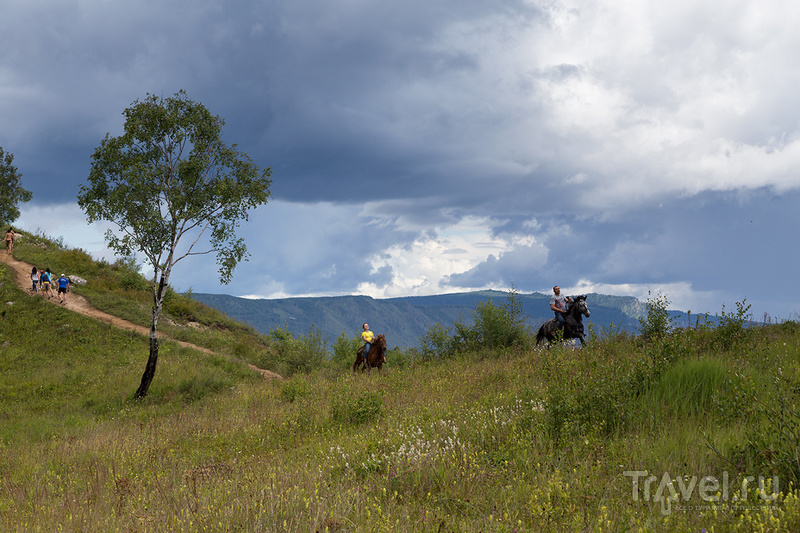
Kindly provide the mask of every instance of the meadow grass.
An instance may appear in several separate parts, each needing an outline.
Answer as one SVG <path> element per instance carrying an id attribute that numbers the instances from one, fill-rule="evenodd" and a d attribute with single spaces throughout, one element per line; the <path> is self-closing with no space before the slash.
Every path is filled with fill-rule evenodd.
<path id="1" fill-rule="evenodd" d="M 617 332 L 578 350 L 567 347 L 480 350 L 449 358 L 407 359 L 403 366 L 386 365 L 384 375 L 351 374 L 346 360 L 335 360 L 282 381 L 264 381 L 228 357 L 207 355 L 165 342 L 151 393 L 143 402 L 131 399 L 147 355 L 147 339 L 76 315 L 15 289 L 7 269 L 0 269 L 0 295 L 7 304 L 0 339 L 0 398 L 0 531 L 311 531 L 504 532 L 577 531 L 797 531 L 800 527 L 799 493 L 786 482 L 800 470 L 790 459 L 798 443 L 797 395 L 800 390 L 800 328 L 793 322 L 734 332 L 722 342 L 715 331 L 673 331 L 650 342 Z M 770 484 L 775 475 L 781 484 L 776 492 Z M 727 490 L 712 484 L 726 479 Z M 759 494 L 759 475 L 767 481 Z"/>

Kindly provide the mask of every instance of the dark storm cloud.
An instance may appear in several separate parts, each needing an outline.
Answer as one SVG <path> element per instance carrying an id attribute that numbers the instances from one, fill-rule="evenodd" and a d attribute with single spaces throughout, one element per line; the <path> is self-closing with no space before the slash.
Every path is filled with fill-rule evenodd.
<path id="1" fill-rule="evenodd" d="M 523 291 L 590 282 L 607 289 L 667 286 L 706 292 L 706 297 L 754 295 L 787 309 L 794 281 L 772 294 L 758 283 L 762 273 L 780 280 L 793 251 L 767 230 L 767 219 L 784 228 L 797 223 L 792 206 L 800 186 L 800 110 L 794 102 L 800 71 L 796 66 L 798 12 L 787 1 L 776 7 L 754 2 L 630 6 L 613 2 L 447 1 L 376 2 L 202 1 L 145 2 L 7 2 L 0 25 L 7 46 L 0 55 L 0 146 L 15 155 L 25 186 L 34 192 L 34 225 L 47 218 L 49 205 L 62 217 L 89 173 L 89 155 L 106 133 L 120 134 L 123 109 L 150 93 L 168 96 L 181 89 L 226 120 L 224 138 L 273 171 L 273 204 L 258 210 L 243 231 L 254 255 L 230 288 L 217 287 L 212 266 L 192 264 L 199 273 L 188 285 L 243 294 L 365 293 L 387 295 L 514 284 Z"/>

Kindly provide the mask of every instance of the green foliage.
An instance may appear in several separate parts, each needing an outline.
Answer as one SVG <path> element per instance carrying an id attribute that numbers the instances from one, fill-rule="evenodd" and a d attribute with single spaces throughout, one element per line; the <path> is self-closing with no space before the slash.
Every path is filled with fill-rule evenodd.
<path id="1" fill-rule="evenodd" d="M 123 135 L 113 138 L 109 133 L 93 153 L 89 184 L 82 187 L 77 201 L 91 221 L 108 220 L 119 228 L 121 235 L 110 232 L 106 235 L 109 246 L 125 257 L 140 250 L 157 272 L 164 271 L 167 277 L 174 263 L 194 252 L 197 234 L 209 229 L 210 249 L 216 254 L 222 282 L 229 282 L 233 267 L 247 254 L 244 243 L 234 235 L 239 222 L 248 220 L 248 210 L 266 202 L 269 195 L 270 169 L 261 170 L 245 155 L 221 142 L 222 119 L 211 114 L 202 104 L 189 100 L 181 90 L 169 99 L 149 94 L 144 101 L 136 101 L 124 111 L 125 122 Z M 175 256 L 179 241 L 192 234 L 192 243 L 183 255 Z"/>
<path id="2" fill-rule="evenodd" d="M 641 400 L 651 408 L 654 415 L 662 417 L 693 417 L 706 413 L 713 414 L 713 407 L 720 397 L 728 392 L 728 372 L 725 364 L 721 361 L 709 358 L 680 360 L 658 375 Z"/>
<path id="3" fill-rule="evenodd" d="M 355 360 L 357 350 L 362 346 L 363 342 L 359 335 L 349 336 L 345 332 L 341 332 L 337 338 L 333 346 L 333 352 L 332 361 L 335 367 L 346 367 L 352 364 Z"/>
<path id="4" fill-rule="evenodd" d="M 13 222 L 18 218 L 20 214 L 18 206 L 19 202 L 26 202 L 30 201 L 32 197 L 32 193 L 21 186 L 21 175 L 13 164 L 14 157 L 13 154 L 6 152 L 0 146 L 0 224 L 7 224 Z"/>
<path id="5" fill-rule="evenodd" d="M 187 402 L 193 402 L 217 393 L 226 388 L 233 386 L 234 381 L 230 379 L 221 379 L 217 377 L 205 375 L 207 376 L 193 376 L 183 380 L 177 385 L 176 390 L 182 399 Z"/>
<path id="6" fill-rule="evenodd" d="M 362 392 L 355 396 L 349 395 L 340 395 L 333 399 L 331 410 L 331 416 L 334 421 L 341 424 L 360 425 L 376 421 L 384 417 L 383 399 L 379 392 Z"/>
<path id="7" fill-rule="evenodd" d="M 531 336 L 526 326 L 518 293 L 512 288 L 509 292 L 507 300 L 503 305 L 496 305 L 491 299 L 476 303 L 471 325 L 460 319 L 453 324 L 454 332 L 438 323 L 430 325 L 427 332 L 420 339 L 420 347 L 424 360 L 430 360 L 434 358 L 451 357 L 457 353 L 474 352 L 485 350 L 491 351 L 514 346 L 525 348 L 531 346 Z"/>
<path id="8" fill-rule="evenodd" d="M 665 294 L 659 294 L 651 297 L 648 291 L 648 298 L 646 302 L 647 311 L 645 317 L 639 317 L 641 337 L 647 342 L 652 342 L 657 341 L 665 337 L 671 332 L 673 325 L 673 319 L 669 316 L 668 309 L 669 302 Z"/>
<path id="9" fill-rule="evenodd" d="M 297 373 L 308 373 L 317 368 L 324 366 L 327 362 L 327 344 L 318 328 L 312 325 L 307 336 L 295 339 L 287 329 L 277 328 L 270 332 L 270 336 L 276 341 L 273 346 L 277 352 L 277 368 L 279 373 L 285 377 L 289 377 Z"/>
<path id="10" fill-rule="evenodd" d="M 420 348 L 422 359 L 428 361 L 438 358 L 451 357 L 454 353 L 454 349 L 452 339 L 450 335 L 450 328 L 446 328 L 436 321 L 435 323 L 429 325 L 427 332 L 420 339 Z"/>
<path id="11" fill-rule="evenodd" d="M 195 307 L 190 299 L 185 297 L 179 298 L 175 297 L 165 301 L 164 308 L 166 312 L 174 316 L 179 317 L 185 320 L 194 317 Z"/>
<path id="12" fill-rule="evenodd" d="M 721 350 L 729 350 L 735 346 L 743 343 L 750 337 L 748 328 L 746 327 L 750 316 L 750 310 L 751 306 L 747 304 L 745 300 L 735 303 L 736 311 L 726 312 L 724 304 L 723 304 L 718 323 L 714 329 L 713 341 L 717 348 Z"/>
<path id="13" fill-rule="evenodd" d="M 298 399 L 306 397 L 310 394 L 311 389 L 311 385 L 307 379 L 307 375 L 297 374 L 288 379 L 283 382 L 280 388 L 280 395 L 283 400 L 289 403 L 291 403 Z"/>
<path id="14" fill-rule="evenodd" d="M 147 95 L 144 101 L 135 101 L 125 112 L 124 134 L 115 138 L 108 133 L 93 154 L 88 184 L 81 187 L 77 202 L 86 213 L 90 222 L 107 220 L 117 227 L 119 233 L 109 230 L 105 236 L 109 247 L 125 258 L 140 251 L 154 269 L 153 306 L 151 329 L 156 329 L 173 265 L 187 256 L 213 252 L 216 256 L 221 282 L 228 283 L 235 267 L 247 254 L 243 239 L 236 237 L 235 230 L 242 221 L 248 221 L 248 210 L 267 202 L 269 195 L 271 169 L 260 170 L 247 156 L 221 141 L 222 119 L 211 114 L 203 105 L 188 99 L 185 92 L 180 91 L 170 98 Z M 156 367 L 158 348 L 154 344 L 136 397 L 146 395 Z M 202 236 L 209 241 L 208 250 L 194 250 Z M 178 252 L 180 241 L 191 241 L 185 251 Z M 178 307 L 174 311 L 185 316 L 189 309 Z"/>
<path id="15" fill-rule="evenodd" d="M 790 483 L 795 487 L 800 486 L 800 410 L 795 402 L 790 402 L 785 395 L 781 395 L 776 401 L 767 403 L 755 397 L 751 398 L 757 407 L 756 412 L 761 423 L 751 428 L 744 444 L 734 448 L 729 455 L 729 460 L 746 464 L 750 469 L 777 474 L 785 487 Z"/>

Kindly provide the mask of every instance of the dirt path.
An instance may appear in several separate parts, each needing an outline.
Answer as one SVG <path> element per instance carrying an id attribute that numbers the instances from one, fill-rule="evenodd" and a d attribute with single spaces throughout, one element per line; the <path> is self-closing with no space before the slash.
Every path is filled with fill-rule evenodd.
<path id="1" fill-rule="evenodd" d="M 60 305 L 70 310 L 96 319 L 118 328 L 138 333 L 149 337 L 149 328 L 139 325 L 104 312 L 94 307 L 83 297 L 73 292 L 68 294 L 64 304 L 61 304 L 56 294 L 57 284 L 53 291 L 53 297 L 49 299 L 45 297 L 46 301 L 56 305 Z M 14 270 L 16 282 L 21 289 L 29 293 L 32 286 L 30 275 L 33 265 L 16 259 L 2 250 L 0 254 L 0 262 L 7 264 Z M 180 345 L 210 354 L 215 353 L 207 348 L 190 343 L 173 339 L 159 333 L 159 339 L 167 339 Z M 283 379 L 280 375 L 248 363 L 250 369 L 269 379 Z"/>

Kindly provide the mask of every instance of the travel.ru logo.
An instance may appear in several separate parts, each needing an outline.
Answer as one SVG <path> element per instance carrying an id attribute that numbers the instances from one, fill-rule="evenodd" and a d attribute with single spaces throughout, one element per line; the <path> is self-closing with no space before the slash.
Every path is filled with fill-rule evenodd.
<path id="1" fill-rule="evenodd" d="M 695 510 L 730 504 L 742 508 L 757 502 L 748 502 L 748 493 L 754 489 L 753 484 L 758 479 L 758 497 L 761 502 L 772 502 L 779 496 L 779 480 L 777 474 L 768 480 L 763 476 L 745 476 L 740 484 L 731 485 L 728 471 L 724 471 L 721 479 L 715 476 L 706 475 L 699 478 L 695 475 L 673 477 L 666 470 L 660 477 L 643 470 L 635 471 L 624 471 L 623 476 L 632 478 L 632 501 L 639 501 L 641 495 L 643 501 L 661 503 L 661 515 L 668 515 L 674 510 Z M 696 507 L 690 504 L 695 491 L 703 503 Z"/>

